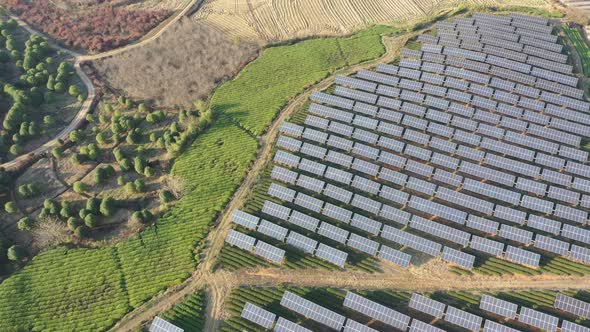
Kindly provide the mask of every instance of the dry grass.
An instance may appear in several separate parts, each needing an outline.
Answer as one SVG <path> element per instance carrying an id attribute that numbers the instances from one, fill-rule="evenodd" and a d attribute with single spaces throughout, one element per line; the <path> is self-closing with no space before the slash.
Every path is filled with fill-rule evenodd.
<path id="1" fill-rule="evenodd" d="M 196 20 L 220 29 L 230 36 L 262 42 L 271 42 L 311 36 L 334 35 L 348 34 L 361 28 L 374 24 L 384 24 L 403 21 L 421 19 L 444 7 L 452 8 L 459 4 L 506 5 L 516 5 L 538 7 L 544 7 L 548 4 L 543 0 L 342 0 L 330 1 L 308 0 L 249 0 L 245 1 L 225 0 L 206 0 L 204 6 L 193 16 Z"/>
<path id="2" fill-rule="evenodd" d="M 181 20 L 159 38 L 145 47 L 139 48 L 114 57 L 98 61 L 94 63 L 100 75 L 114 88 L 124 91 L 130 96 L 140 99 L 153 100 L 157 106 L 188 106 L 197 99 L 206 98 L 219 83 L 234 76 L 244 65 L 256 56 L 258 48 L 251 44 L 238 44 L 227 39 L 221 32 L 189 19 Z"/>

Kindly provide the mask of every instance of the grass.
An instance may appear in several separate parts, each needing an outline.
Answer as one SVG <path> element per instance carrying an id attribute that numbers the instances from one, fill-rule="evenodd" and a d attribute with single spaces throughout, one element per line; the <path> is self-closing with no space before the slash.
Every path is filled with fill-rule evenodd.
<path id="1" fill-rule="evenodd" d="M 176 161 L 172 172 L 182 177 L 187 185 L 187 192 L 173 208 L 154 225 L 138 235 L 115 246 L 101 249 L 54 249 L 40 255 L 24 268 L 0 284 L 0 329 L 6 332 L 21 329 L 36 331 L 51 330 L 103 331 L 110 327 L 127 312 L 160 291 L 187 278 L 198 261 L 195 251 L 208 232 L 216 216 L 228 201 L 245 175 L 258 147 L 257 142 L 226 118 L 222 117 L 209 129 L 196 139 L 192 146 Z"/>
<path id="2" fill-rule="evenodd" d="M 186 332 L 202 332 L 205 324 L 205 315 L 206 305 L 205 290 L 199 290 L 194 294 L 190 295 L 187 299 L 160 315 L 165 320 L 181 328 Z"/>
<path id="3" fill-rule="evenodd" d="M 381 41 L 381 35 L 394 33 L 399 30 L 387 27 L 378 26 L 358 33 L 348 38 L 331 38 L 307 40 L 291 45 L 272 47 L 264 50 L 259 58 L 244 68 L 235 79 L 224 84 L 216 91 L 211 101 L 212 108 L 218 112 L 228 114 L 244 128 L 256 135 L 261 135 L 286 103 L 309 86 L 326 77 L 336 69 L 348 66 L 379 57 L 386 51 Z"/>
<path id="4" fill-rule="evenodd" d="M 590 48 L 577 28 L 568 26 L 569 25 L 563 25 L 563 29 L 578 53 L 582 62 L 583 72 L 585 76 L 590 76 Z"/>

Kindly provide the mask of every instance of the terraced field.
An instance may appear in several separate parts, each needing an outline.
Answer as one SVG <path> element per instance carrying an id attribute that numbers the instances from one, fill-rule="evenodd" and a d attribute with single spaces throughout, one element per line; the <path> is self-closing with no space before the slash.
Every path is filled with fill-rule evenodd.
<path id="1" fill-rule="evenodd" d="M 418 21 L 442 8 L 453 8 L 460 4 L 475 5 L 514 5 L 531 7 L 546 8 L 547 2 L 540 0 L 526 0 L 522 1 L 506 0 L 471 0 L 467 1 L 447 0 L 440 0 L 432 1 L 426 0 L 414 1 L 410 0 L 396 1 L 383 0 L 357 1 L 352 0 L 334 1 L 297 1 L 283 0 L 275 1 L 265 0 L 261 1 L 207 0 L 194 18 L 219 28 L 232 37 L 255 40 L 265 43 L 312 36 L 341 35 L 349 34 L 363 27 L 376 24 L 410 20 Z"/>

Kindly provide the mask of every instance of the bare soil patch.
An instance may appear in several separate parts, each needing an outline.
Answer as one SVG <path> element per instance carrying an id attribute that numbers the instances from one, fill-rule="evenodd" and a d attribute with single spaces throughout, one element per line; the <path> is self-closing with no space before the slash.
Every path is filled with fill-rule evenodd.
<path id="1" fill-rule="evenodd" d="M 188 106 L 196 100 L 206 98 L 217 85 L 235 75 L 240 69 L 257 55 L 258 47 L 252 44 L 238 43 L 232 41 L 219 31 L 189 19 L 182 19 L 149 45 L 112 57 L 93 62 L 101 77 L 107 81 L 113 88 L 124 91 L 129 95 L 139 99 L 152 100 L 159 106 Z"/>

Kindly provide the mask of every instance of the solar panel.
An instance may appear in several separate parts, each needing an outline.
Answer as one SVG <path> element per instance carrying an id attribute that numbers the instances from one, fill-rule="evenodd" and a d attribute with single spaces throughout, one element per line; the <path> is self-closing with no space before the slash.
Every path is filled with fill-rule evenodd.
<path id="1" fill-rule="evenodd" d="M 442 318 L 446 305 L 438 301 L 433 300 L 417 293 L 412 293 L 409 304 L 407 305 L 411 308 L 427 314 L 434 317 L 438 318 Z"/>
<path id="2" fill-rule="evenodd" d="M 590 303 L 582 301 L 566 295 L 558 293 L 555 300 L 554 304 L 555 308 L 556 308 L 583 318 L 590 319 Z"/>
<path id="3" fill-rule="evenodd" d="M 502 224 L 500 228 L 499 234 L 501 237 L 527 245 L 531 244 L 533 235 L 533 232 L 522 229 L 517 228 L 506 224 Z"/>
<path id="4" fill-rule="evenodd" d="M 353 153 L 372 160 L 376 160 L 379 155 L 380 150 L 357 142 L 354 145 L 352 152 Z"/>
<path id="5" fill-rule="evenodd" d="M 351 201 L 353 193 L 347 190 L 335 186 L 331 184 L 328 184 L 324 189 L 323 193 L 325 194 L 324 195 L 333 199 L 343 202 L 347 204 Z"/>
<path id="6" fill-rule="evenodd" d="M 301 147 L 302 143 L 300 140 L 295 139 L 291 137 L 283 136 L 281 135 L 277 141 L 276 146 L 277 144 L 277 147 L 286 149 L 286 150 L 298 152 Z"/>
<path id="7" fill-rule="evenodd" d="M 327 119 L 312 115 L 308 115 L 305 120 L 304 123 L 309 126 L 318 128 L 319 129 L 326 130 L 328 127 L 330 121 Z"/>
<path id="8" fill-rule="evenodd" d="M 282 124 L 279 130 L 280 132 L 281 133 L 296 137 L 300 137 L 303 133 L 304 127 L 296 124 L 286 122 Z"/>
<path id="9" fill-rule="evenodd" d="M 318 242 L 312 239 L 300 234 L 293 231 L 290 231 L 289 235 L 287 236 L 286 243 L 303 251 L 309 254 L 313 254 L 317 246 Z"/>
<path id="10" fill-rule="evenodd" d="M 293 210 L 291 216 L 288 218 L 289 222 L 302 228 L 315 232 L 320 221 L 317 219 L 308 215 L 295 210 Z"/>
<path id="11" fill-rule="evenodd" d="M 585 263 L 590 263 L 590 249 L 573 244 L 571 247 L 570 252 L 570 257 L 575 260 L 584 262 Z"/>
<path id="12" fill-rule="evenodd" d="M 344 252 L 326 245 L 321 243 L 320 243 L 316 251 L 316 256 L 334 264 L 340 267 L 344 267 L 348 254 Z"/>
<path id="13" fill-rule="evenodd" d="M 297 156 L 290 153 L 285 152 L 285 151 L 280 150 L 276 152 L 276 153 L 273 160 L 275 163 L 278 163 L 289 166 L 294 168 L 297 167 L 301 158 Z"/>
<path id="14" fill-rule="evenodd" d="M 468 269 L 472 269 L 474 265 L 475 261 L 475 256 L 470 254 L 465 253 L 455 249 L 448 247 L 444 247 L 442 253 L 442 259 L 448 262 L 454 263 L 460 266 Z"/>
<path id="15" fill-rule="evenodd" d="M 326 161 L 331 162 L 337 164 L 346 168 L 350 167 L 354 158 L 353 157 L 346 154 L 331 150 L 329 150 L 327 155 L 325 159 Z"/>
<path id="16" fill-rule="evenodd" d="M 525 222 L 527 214 L 525 212 L 510 208 L 500 205 L 496 205 L 494 213 L 495 217 L 508 221 L 521 225 L 523 225 Z"/>
<path id="17" fill-rule="evenodd" d="M 535 180 L 523 178 L 524 177 L 519 177 L 517 180 L 515 188 L 522 190 L 539 195 L 543 196 L 546 194 L 548 185 Z"/>
<path id="18" fill-rule="evenodd" d="M 317 159 L 324 159 L 325 156 L 327 152 L 327 149 L 325 148 L 310 144 L 306 142 L 307 143 L 303 143 L 302 148 L 301 146 L 300 152 L 306 155 L 313 157 Z"/>
<path id="19" fill-rule="evenodd" d="M 410 227 L 440 238 L 465 246 L 469 243 L 470 238 L 470 234 L 442 224 L 414 215 L 410 224 Z"/>
<path id="20" fill-rule="evenodd" d="M 339 331 L 342 329 L 346 318 L 343 316 L 314 303 L 291 292 L 285 291 L 280 302 L 281 305 L 291 310 L 315 321 Z"/>
<path id="21" fill-rule="evenodd" d="M 569 251 L 569 243 L 538 234 L 536 234 L 534 246 L 537 248 L 559 255 L 566 256 Z"/>
<path id="22" fill-rule="evenodd" d="M 281 317 L 280 316 L 274 328 L 274 332 L 314 332 L 310 330 L 290 321 L 285 319 Z"/>
<path id="23" fill-rule="evenodd" d="M 324 144 L 328 138 L 328 134 L 308 127 L 304 129 L 303 138 L 322 144 Z"/>
<path id="24" fill-rule="evenodd" d="M 508 260 L 525 265 L 533 266 L 538 268 L 541 256 L 538 254 L 522 249 L 508 245 L 506 250 L 505 257 Z"/>
<path id="25" fill-rule="evenodd" d="M 423 238 L 406 232 L 387 225 L 385 225 L 382 232 L 382 237 L 397 243 L 401 245 L 409 247 L 416 250 L 427 254 L 435 257 L 439 255 L 442 249 L 442 245 L 433 241 L 428 240 Z"/>
<path id="26" fill-rule="evenodd" d="M 441 329 L 427 323 L 426 323 L 414 318 L 411 323 L 411 325 L 409 331 L 412 332 L 442 332 L 445 331 Z"/>
<path id="27" fill-rule="evenodd" d="M 325 182 L 318 179 L 313 178 L 306 175 L 301 174 L 297 180 L 297 184 L 298 186 L 316 193 L 321 193 L 324 188 L 325 184 Z"/>
<path id="28" fill-rule="evenodd" d="M 295 197 L 296 193 L 296 191 L 292 189 L 273 183 L 269 186 L 268 193 L 269 195 L 277 198 L 284 201 L 292 202 Z"/>
<path id="29" fill-rule="evenodd" d="M 486 311 L 499 315 L 503 317 L 511 319 L 515 319 L 517 313 L 518 305 L 510 302 L 493 297 L 489 295 L 483 295 L 481 299 L 479 308 Z"/>
<path id="30" fill-rule="evenodd" d="M 379 243 L 375 241 L 368 239 L 353 233 L 351 233 L 347 245 L 362 252 L 366 253 L 370 255 L 375 256 L 379 247 Z"/>
<path id="31" fill-rule="evenodd" d="M 298 174 L 299 173 L 297 173 L 286 168 L 285 168 L 278 166 L 274 166 L 271 173 L 271 178 L 280 181 L 291 184 L 295 184 Z"/>
<path id="32" fill-rule="evenodd" d="M 378 235 L 383 224 L 379 222 L 367 217 L 355 213 L 352 218 L 351 225 L 352 226 L 367 232 L 374 235 Z"/>
<path id="33" fill-rule="evenodd" d="M 411 255 L 389 247 L 384 245 L 381 245 L 378 256 L 383 259 L 403 267 L 408 267 L 411 261 Z"/>
<path id="34" fill-rule="evenodd" d="M 544 231 L 555 235 L 559 234 L 562 225 L 561 222 L 535 215 L 530 215 L 526 225 L 535 229 Z"/>
<path id="35" fill-rule="evenodd" d="M 589 328 L 583 326 L 569 321 L 563 320 L 562 323 L 561 328 L 561 332 L 590 332 L 590 328 Z"/>
<path id="36" fill-rule="evenodd" d="M 553 199 L 572 204 L 576 205 L 579 203 L 580 197 L 580 193 L 574 192 L 567 189 L 557 187 L 553 186 L 550 186 L 548 192 L 548 197 Z"/>
<path id="37" fill-rule="evenodd" d="M 357 194 L 355 194 L 350 204 L 355 207 L 371 213 L 377 215 L 378 215 L 382 205 L 383 204 L 377 201 Z"/>
<path id="38" fill-rule="evenodd" d="M 467 329 L 471 331 L 480 331 L 483 319 L 478 316 L 456 308 L 451 306 L 448 306 L 444 319 L 444 320 L 448 322 L 459 326 Z"/>
<path id="39" fill-rule="evenodd" d="M 273 327 L 276 317 L 276 315 L 260 307 L 248 302 L 246 302 L 243 309 L 241 313 L 241 317 L 250 321 L 267 329 L 269 329 Z"/>
<path id="40" fill-rule="evenodd" d="M 338 75 L 337 75 L 334 82 L 337 84 L 341 85 L 345 85 L 350 87 L 355 88 L 369 92 L 374 92 L 377 86 L 375 83 L 368 82 L 360 79 Z"/>
<path id="41" fill-rule="evenodd" d="M 448 188 L 439 187 L 436 193 L 436 197 L 451 203 L 455 204 L 489 215 L 493 213 L 494 208 L 494 204 L 490 202 L 448 189 Z"/>
<path id="42" fill-rule="evenodd" d="M 503 243 L 473 235 L 469 246 L 473 249 L 486 253 L 493 256 L 501 256 L 504 251 L 504 245 Z"/>
<path id="43" fill-rule="evenodd" d="M 484 326 L 484 332 L 520 332 L 520 331 L 501 324 L 500 324 L 488 319 L 488 320 L 485 321 Z"/>
<path id="44" fill-rule="evenodd" d="M 239 248 L 245 250 L 250 251 L 253 249 L 256 239 L 252 237 L 239 232 L 232 229 L 229 232 L 225 240 L 226 242 Z"/>
<path id="45" fill-rule="evenodd" d="M 358 189 L 371 194 L 375 195 L 378 193 L 381 186 L 379 183 L 365 178 L 363 177 L 355 176 L 352 183 L 352 186 Z"/>
<path id="46" fill-rule="evenodd" d="M 474 215 L 469 215 L 466 225 L 469 228 L 481 231 L 482 232 L 494 235 L 496 235 L 499 227 L 499 223 L 488 219 L 479 217 Z"/>
<path id="47" fill-rule="evenodd" d="M 288 208 L 270 201 L 265 201 L 262 210 L 263 213 L 274 217 L 283 220 L 287 220 L 291 211 L 292 210 Z"/>
<path id="48" fill-rule="evenodd" d="M 379 214 L 379 216 L 387 220 L 393 221 L 399 224 L 403 225 L 407 225 L 410 219 L 411 214 L 405 211 L 398 209 L 386 204 L 384 204 Z"/>
<path id="49" fill-rule="evenodd" d="M 392 170 L 388 168 L 382 167 L 378 175 L 378 178 L 398 185 L 403 187 L 406 184 L 408 177 L 407 175 L 397 171 Z"/>
<path id="50" fill-rule="evenodd" d="M 310 97 L 310 100 L 317 102 L 339 107 L 350 110 L 353 108 L 354 101 L 348 99 L 330 95 L 319 91 L 314 91 Z"/>
<path id="51" fill-rule="evenodd" d="M 519 321 L 532 326 L 540 328 L 540 329 L 553 332 L 557 331 L 557 327 L 559 320 L 558 318 L 526 307 L 521 307 L 518 319 Z"/>
<path id="52" fill-rule="evenodd" d="M 356 170 L 363 173 L 371 176 L 375 176 L 377 175 L 379 170 L 379 166 L 375 164 L 356 158 L 353 162 L 352 169 Z"/>
<path id="53" fill-rule="evenodd" d="M 330 203 L 326 203 L 322 211 L 322 214 L 329 217 L 344 223 L 348 223 L 350 220 L 352 216 L 352 211 L 337 206 Z"/>
<path id="54" fill-rule="evenodd" d="M 582 228 L 567 224 L 564 224 L 561 233 L 562 236 L 569 239 L 574 240 L 585 243 L 586 244 L 590 244 L 590 231 Z"/>
<path id="55" fill-rule="evenodd" d="M 553 207 L 554 203 L 541 199 L 530 196 L 524 195 L 522 199 L 521 206 L 529 209 L 547 214 L 549 214 L 553 211 Z"/>
<path id="56" fill-rule="evenodd" d="M 436 191 L 437 186 L 434 183 L 417 178 L 413 177 L 410 177 L 406 185 L 407 188 L 427 195 L 428 196 L 433 196 Z"/>
<path id="57" fill-rule="evenodd" d="M 170 323 L 163 319 L 158 316 L 156 316 L 152 322 L 149 329 L 150 332 L 183 332 L 184 330 Z"/>
<path id="58" fill-rule="evenodd" d="M 347 240 L 349 232 L 345 230 L 331 224 L 322 221 L 319 228 L 317 233 L 328 238 L 340 243 L 345 243 Z"/>
<path id="59" fill-rule="evenodd" d="M 344 301 L 343 306 L 349 308 L 386 324 L 405 331 L 407 329 L 411 319 L 410 317 L 382 305 L 378 303 L 365 298 L 352 292 L 348 291 Z"/>
<path id="60" fill-rule="evenodd" d="M 255 247 L 255 253 L 277 264 L 281 264 L 284 258 L 285 254 L 284 250 L 276 247 L 260 240 L 258 240 Z"/>
<path id="61" fill-rule="evenodd" d="M 282 242 L 285 238 L 287 234 L 288 230 L 288 229 L 281 226 L 275 224 L 263 219 L 258 227 L 258 232 L 259 232 L 270 237 L 278 240 Z"/>
<path id="62" fill-rule="evenodd" d="M 314 212 L 319 213 L 324 205 L 324 201 L 305 194 L 299 192 L 296 197 L 294 201 L 295 204 L 302 207 Z"/>
<path id="63" fill-rule="evenodd" d="M 442 204 L 431 201 L 415 196 L 411 196 L 409 203 L 410 207 L 426 213 L 438 216 L 442 218 L 462 225 L 465 224 L 468 215 L 466 212 L 455 209 Z"/>
<path id="64" fill-rule="evenodd" d="M 260 218 L 242 211 L 235 209 L 232 215 L 231 221 L 246 228 L 254 230 L 258 224 L 260 220 Z"/>

